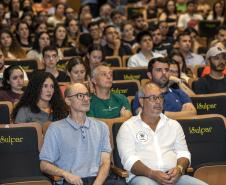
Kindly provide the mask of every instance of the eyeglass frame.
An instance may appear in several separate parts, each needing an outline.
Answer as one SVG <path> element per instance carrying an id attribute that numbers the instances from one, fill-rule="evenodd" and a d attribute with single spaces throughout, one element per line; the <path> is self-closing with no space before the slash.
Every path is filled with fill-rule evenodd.
<path id="1" fill-rule="evenodd" d="M 148 99 L 148 101 L 152 102 L 156 102 L 158 98 L 160 101 L 164 101 L 164 95 L 162 94 L 158 95 L 160 96 L 152 95 L 148 96 L 145 96 L 139 97 L 143 99 Z M 155 100 L 152 98 L 157 98 Z"/>
<path id="2" fill-rule="evenodd" d="M 88 93 L 77 93 L 72 95 L 66 96 L 69 98 L 74 97 L 74 96 L 79 100 L 83 101 L 85 98 L 86 97 L 88 97 L 90 99 L 91 98 L 91 94 L 87 92 Z M 82 96 L 80 99 L 79 96 Z"/>

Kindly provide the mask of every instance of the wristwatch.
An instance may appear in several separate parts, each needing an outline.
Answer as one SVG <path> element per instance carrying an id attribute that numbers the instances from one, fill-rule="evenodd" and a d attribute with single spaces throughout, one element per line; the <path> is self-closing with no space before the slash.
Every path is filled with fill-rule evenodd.
<path id="1" fill-rule="evenodd" d="M 184 175 L 185 171 L 184 173 L 184 169 L 182 165 L 177 165 L 176 167 L 180 169 L 180 174 L 183 175 Z"/>

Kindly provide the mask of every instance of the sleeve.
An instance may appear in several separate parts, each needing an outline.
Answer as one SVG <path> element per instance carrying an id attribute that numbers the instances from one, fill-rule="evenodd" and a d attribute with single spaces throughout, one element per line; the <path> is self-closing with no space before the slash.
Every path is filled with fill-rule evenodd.
<path id="1" fill-rule="evenodd" d="M 179 89 L 175 92 L 177 92 L 177 94 L 180 98 L 181 103 L 183 104 L 188 103 L 192 103 L 192 100 L 191 99 L 183 90 Z"/>
<path id="2" fill-rule="evenodd" d="M 184 15 L 183 14 L 179 16 L 177 26 L 179 28 L 185 28 L 184 19 Z"/>
<path id="3" fill-rule="evenodd" d="M 136 67 L 137 65 L 135 60 L 135 56 L 131 56 L 128 61 L 127 66 L 130 67 Z"/>
<path id="4" fill-rule="evenodd" d="M 126 109 L 131 111 L 131 107 L 128 100 L 125 96 L 121 94 L 122 106 L 124 106 Z"/>
<path id="5" fill-rule="evenodd" d="M 103 129 L 102 127 L 103 134 L 101 148 L 101 152 L 104 152 L 111 153 L 112 149 L 111 148 L 110 139 L 110 135 L 108 127 L 104 122 L 103 124 Z"/>
<path id="6" fill-rule="evenodd" d="M 201 79 L 198 80 L 193 82 L 192 85 L 192 90 L 197 94 L 203 94 L 207 93 L 206 84 L 205 86 L 205 81 Z"/>
<path id="7" fill-rule="evenodd" d="M 45 136 L 43 145 L 39 156 L 40 160 L 44 160 L 50 162 L 50 163 L 54 163 L 59 157 L 60 152 L 58 144 L 58 139 L 57 134 L 52 126 L 50 126 L 47 131 Z"/>
<path id="8" fill-rule="evenodd" d="M 16 116 L 15 121 L 15 123 L 25 123 L 30 122 L 29 119 L 29 115 L 28 108 L 25 108 L 23 107 L 19 109 Z"/>
<path id="9" fill-rule="evenodd" d="M 176 141 L 174 145 L 174 149 L 177 156 L 177 160 L 178 159 L 182 157 L 183 157 L 187 158 L 191 163 L 191 155 L 188 149 L 183 130 L 181 126 L 177 121 L 175 125 L 177 125 L 176 129 L 177 131 L 176 130 L 177 135 L 176 137 Z"/>
<path id="10" fill-rule="evenodd" d="M 121 162 L 125 170 L 131 171 L 131 169 L 135 162 L 139 160 L 139 158 L 140 157 L 136 156 L 135 147 L 135 142 L 133 136 L 129 127 L 124 123 L 121 127 L 119 131 L 116 139 L 119 155 L 121 159 Z"/>

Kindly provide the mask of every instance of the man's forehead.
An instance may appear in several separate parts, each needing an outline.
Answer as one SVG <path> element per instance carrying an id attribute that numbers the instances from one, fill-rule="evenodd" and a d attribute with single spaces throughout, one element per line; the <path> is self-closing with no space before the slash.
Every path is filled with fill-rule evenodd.
<path id="1" fill-rule="evenodd" d="M 58 53 L 54 50 L 49 50 L 45 52 L 45 55 L 56 54 Z"/>
<path id="2" fill-rule="evenodd" d="M 158 61 L 154 63 L 153 68 L 169 68 L 169 65 L 170 64 L 166 63 L 159 62 Z"/>
<path id="3" fill-rule="evenodd" d="M 144 89 L 145 96 L 146 95 L 148 96 L 153 95 L 157 95 L 161 94 L 161 91 L 158 85 L 153 83 L 149 83 L 151 84 L 147 84 Z"/>
<path id="4" fill-rule="evenodd" d="M 109 67 L 105 66 L 100 66 L 98 70 L 98 72 L 112 72 L 112 71 Z"/>

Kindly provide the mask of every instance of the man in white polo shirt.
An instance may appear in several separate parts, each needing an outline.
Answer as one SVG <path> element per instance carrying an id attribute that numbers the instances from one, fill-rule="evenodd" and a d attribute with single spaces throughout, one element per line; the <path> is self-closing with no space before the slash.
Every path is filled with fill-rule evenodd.
<path id="1" fill-rule="evenodd" d="M 142 112 L 138 115 L 131 118 L 122 125 L 117 136 L 117 145 L 121 161 L 125 169 L 129 171 L 129 175 L 127 182 L 131 185 L 156 185 L 160 184 L 167 185 L 206 185 L 206 183 L 187 175 L 184 175 L 185 169 L 189 166 L 190 160 L 190 156 L 185 139 L 184 133 L 180 125 L 177 121 L 170 119 L 161 113 L 163 108 L 163 103 L 164 99 L 160 88 L 156 84 L 149 82 L 140 90 L 139 95 L 140 104 L 142 105 Z"/>

